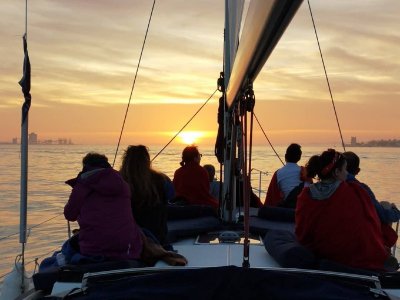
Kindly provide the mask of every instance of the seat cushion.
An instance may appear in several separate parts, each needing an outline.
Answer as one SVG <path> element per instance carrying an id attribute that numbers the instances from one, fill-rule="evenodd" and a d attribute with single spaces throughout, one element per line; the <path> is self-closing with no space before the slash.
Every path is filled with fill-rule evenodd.
<path id="1" fill-rule="evenodd" d="M 317 264 L 317 260 L 313 253 L 309 250 L 303 246 L 298 243 L 296 239 L 295 234 L 289 231 L 279 230 L 269 230 L 266 234 L 264 238 L 264 244 L 267 251 L 282 267 L 289 268 L 300 268 L 304 269 L 315 268 Z"/>

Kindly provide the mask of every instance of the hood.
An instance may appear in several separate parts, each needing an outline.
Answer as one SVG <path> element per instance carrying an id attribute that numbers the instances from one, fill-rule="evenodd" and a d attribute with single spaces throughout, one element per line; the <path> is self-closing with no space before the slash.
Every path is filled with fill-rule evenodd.
<path id="1" fill-rule="evenodd" d="M 80 183 L 101 194 L 106 195 L 115 195 L 120 194 L 124 190 L 126 185 L 127 185 L 123 179 L 118 172 L 111 168 L 100 168 L 79 174 L 77 178 L 71 179 L 66 182 L 66 183 L 74 187 L 75 183 Z"/>
<path id="2" fill-rule="evenodd" d="M 320 200 L 327 199 L 334 193 L 341 183 L 341 181 L 337 180 L 333 180 L 335 181 L 323 181 L 315 183 L 310 185 L 310 191 L 312 199 L 316 200 Z"/>

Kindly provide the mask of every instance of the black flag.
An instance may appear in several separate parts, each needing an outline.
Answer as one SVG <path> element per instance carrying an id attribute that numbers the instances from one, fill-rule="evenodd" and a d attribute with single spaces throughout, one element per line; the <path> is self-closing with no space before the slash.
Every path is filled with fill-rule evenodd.
<path id="1" fill-rule="evenodd" d="M 30 92 L 31 84 L 31 69 L 29 57 L 28 53 L 27 44 L 26 33 L 23 37 L 24 56 L 23 71 L 23 76 L 19 83 L 22 88 L 22 91 L 24 95 L 25 100 L 23 105 L 22 108 L 22 124 L 24 123 L 29 111 L 31 103 L 31 96 Z"/>

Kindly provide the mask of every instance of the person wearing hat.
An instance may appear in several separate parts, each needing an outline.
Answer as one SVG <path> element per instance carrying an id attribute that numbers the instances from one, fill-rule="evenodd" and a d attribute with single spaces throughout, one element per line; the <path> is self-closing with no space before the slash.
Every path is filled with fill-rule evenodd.
<path id="1" fill-rule="evenodd" d="M 175 191 L 176 199 L 179 199 L 189 205 L 207 205 L 217 209 L 218 207 L 218 201 L 210 194 L 209 181 L 209 177 L 207 172 L 200 164 L 202 155 L 200 153 L 197 146 L 192 145 L 184 148 L 182 155 L 182 160 L 180 163 L 181 167 L 175 171 L 173 181 Z"/>

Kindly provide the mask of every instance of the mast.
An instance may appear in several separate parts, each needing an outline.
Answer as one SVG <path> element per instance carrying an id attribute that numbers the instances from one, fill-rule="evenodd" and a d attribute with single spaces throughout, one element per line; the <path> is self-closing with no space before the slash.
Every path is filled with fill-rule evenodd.
<path id="1" fill-rule="evenodd" d="M 22 259 L 21 282 L 21 289 L 22 293 L 25 292 L 25 284 L 24 280 L 25 268 L 25 260 L 24 255 L 27 236 L 27 186 L 28 164 L 28 130 L 29 110 L 31 103 L 30 87 L 31 85 L 31 71 L 27 45 L 27 0 L 26 0 L 25 9 L 25 33 L 23 37 L 24 58 L 23 69 L 23 76 L 19 83 L 22 88 L 22 91 L 24 95 L 24 102 L 22 106 L 21 140 L 21 167 L 20 190 L 20 232 L 19 241 L 22 246 L 22 251 L 21 255 Z"/>
<path id="2" fill-rule="evenodd" d="M 224 183 L 224 200 L 230 202 L 225 204 L 226 210 L 232 212 L 236 203 L 234 195 L 236 191 L 233 170 L 236 158 L 236 147 L 239 146 L 239 162 L 241 166 L 240 172 L 243 177 L 244 219 L 244 231 L 245 237 L 243 259 L 243 267 L 250 267 L 249 256 L 249 203 L 251 160 L 253 112 L 255 101 L 253 89 L 253 83 L 261 70 L 301 4 L 303 0 L 252 0 L 249 5 L 238 48 L 233 56 L 227 46 L 228 42 L 232 43 L 229 29 L 233 24 L 226 23 L 225 46 L 225 96 L 226 113 L 225 126 L 225 142 L 226 140 Z M 248 141 L 247 118 L 247 112 L 251 113 L 250 127 L 249 154 L 247 145 Z M 226 10 L 226 22 L 230 19 L 230 11 Z M 227 221 L 232 221 L 232 213 L 227 218 L 223 218 Z M 226 8 L 230 2 L 226 0 Z M 236 136 L 238 131 L 241 136 Z"/>
<path id="3" fill-rule="evenodd" d="M 224 138 L 225 142 L 224 161 L 223 200 L 223 219 L 228 222 L 232 222 L 233 218 L 232 213 L 236 206 L 236 186 L 234 170 L 235 170 L 236 150 L 236 134 L 237 128 L 233 121 L 234 115 L 231 109 L 230 111 L 224 98 Z M 244 4 L 244 0 L 225 0 L 225 32 L 224 55 L 224 86 L 227 87 L 230 79 L 232 67 L 235 59 L 239 43 L 239 34 Z"/>

